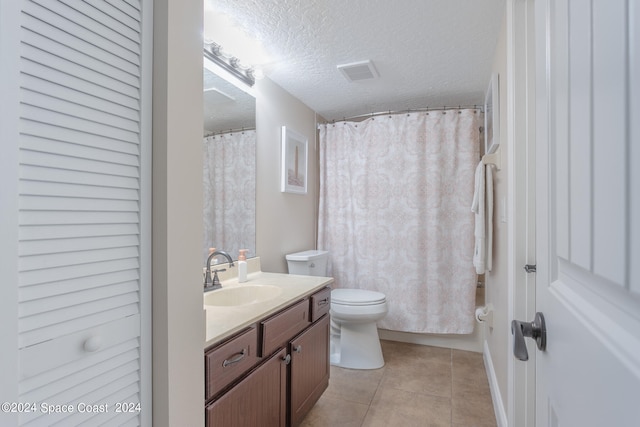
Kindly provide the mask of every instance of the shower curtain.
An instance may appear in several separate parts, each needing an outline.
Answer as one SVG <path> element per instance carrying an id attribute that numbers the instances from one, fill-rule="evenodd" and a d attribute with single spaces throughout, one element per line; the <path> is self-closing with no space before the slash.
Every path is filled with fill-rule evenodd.
<path id="1" fill-rule="evenodd" d="M 320 126 L 320 189 L 318 247 L 330 251 L 329 274 L 335 278 L 335 287 L 368 289 L 383 292 L 386 296 L 389 309 L 388 315 L 378 323 L 379 328 L 409 332 L 466 334 L 473 331 L 477 277 L 472 262 L 474 247 L 474 217 L 470 209 L 474 188 L 474 171 L 479 159 L 479 130 L 482 112 L 471 109 L 421 112 L 373 117 L 361 122 L 342 122 Z"/>
<path id="2" fill-rule="evenodd" d="M 237 259 L 239 249 L 249 249 L 248 256 L 255 256 L 255 193 L 256 177 L 255 173 L 256 133 L 253 129 L 205 137 L 203 143 L 204 227 L 203 258 L 206 262 L 210 246 L 228 252 L 233 259 Z"/>

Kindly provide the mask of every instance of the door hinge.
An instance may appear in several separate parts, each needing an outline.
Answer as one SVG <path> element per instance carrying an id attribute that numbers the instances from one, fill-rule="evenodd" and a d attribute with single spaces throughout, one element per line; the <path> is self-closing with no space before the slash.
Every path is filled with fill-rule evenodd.
<path id="1" fill-rule="evenodd" d="M 528 273 L 535 273 L 536 271 L 536 265 L 527 264 L 524 266 L 524 270 Z"/>

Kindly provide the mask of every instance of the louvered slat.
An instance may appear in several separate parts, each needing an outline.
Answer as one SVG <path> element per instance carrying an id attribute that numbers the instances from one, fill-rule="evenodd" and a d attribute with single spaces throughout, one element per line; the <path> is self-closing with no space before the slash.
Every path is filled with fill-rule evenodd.
<path id="1" fill-rule="evenodd" d="M 54 141 L 47 144 L 49 146 L 43 149 L 49 149 L 59 148 L 57 153 L 52 153 L 35 150 L 29 147 L 22 150 L 20 154 L 22 164 L 27 165 L 47 166 L 54 169 L 61 169 L 75 171 L 81 171 L 97 173 L 107 176 L 113 175 L 131 177 L 137 179 L 139 172 L 137 164 L 127 164 L 137 160 L 134 158 L 129 160 L 128 155 L 101 150 L 89 150 L 79 146 L 65 146 Z M 97 158 L 102 153 L 102 160 L 93 160 L 90 156 Z M 75 154 L 73 156 L 65 154 L 65 151 Z M 27 144 L 29 144 L 28 137 L 25 137 Z"/>
<path id="2" fill-rule="evenodd" d="M 20 225 L 42 225 L 57 224 L 61 225 L 74 224 L 115 224 L 119 223 L 128 224 L 137 223 L 139 218 L 137 213 L 133 212 L 85 212 L 79 217 L 76 212 L 64 212 L 50 211 L 46 212 L 32 211 L 22 211 L 20 218 Z"/>
<path id="3" fill-rule="evenodd" d="M 70 404 L 75 406 L 79 403 L 100 402 L 109 391 L 126 387 L 139 381 L 138 370 L 139 372 L 139 366 L 137 362 L 131 362 L 129 363 L 107 371 L 101 375 L 95 377 L 84 383 L 76 383 L 73 387 L 51 397 L 45 401 L 52 403 Z M 63 425 L 68 426 L 78 425 L 85 420 L 86 414 L 76 412 L 72 414 L 44 414 L 36 412 L 25 414 L 24 421 L 34 421 L 40 418 L 48 425 L 54 425 L 59 422 Z M 102 367 L 98 371 L 103 371 Z"/>
<path id="4" fill-rule="evenodd" d="M 137 292 L 130 292 L 122 295 L 113 294 L 106 298 L 90 301 L 83 301 L 81 293 L 77 293 L 71 298 L 64 302 L 67 306 L 57 310 L 52 310 L 48 307 L 35 314 L 19 318 L 19 323 L 26 336 L 28 333 L 41 334 L 43 330 L 49 330 L 52 334 L 59 330 L 61 335 L 85 328 L 90 320 L 96 321 L 101 318 L 113 320 L 110 311 L 120 310 L 133 314 L 131 310 L 135 310 L 135 305 L 139 300 Z M 74 320 L 83 318 L 83 325 L 73 324 Z M 28 311 L 29 303 L 23 303 L 24 309 L 19 311 Z M 114 289 L 107 289 L 113 292 Z"/>
<path id="5" fill-rule="evenodd" d="M 49 82 L 44 82 L 37 78 L 28 75 L 23 77 L 23 85 L 27 87 L 33 92 L 32 97 L 43 96 L 47 96 L 51 99 L 39 103 L 34 100 L 29 101 L 25 96 L 23 100 L 26 103 L 39 105 L 44 108 L 52 109 L 55 108 L 64 113 L 69 114 L 73 114 L 75 108 L 77 117 L 85 117 L 90 120 L 97 120 L 89 115 L 105 114 L 113 117 L 114 126 L 129 130 L 138 131 L 135 127 L 135 121 L 131 120 L 132 115 L 134 118 L 137 113 L 129 108 L 104 100 L 96 99 L 93 95 L 58 85 L 54 85 Z"/>
<path id="6" fill-rule="evenodd" d="M 97 82 L 101 82 L 104 87 L 116 87 L 124 93 L 131 93 L 139 89 L 139 79 L 132 75 L 100 61 L 93 59 L 82 53 L 70 49 L 56 43 L 34 32 L 23 30 L 22 38 L 24 39 L 24 52 L 23 57 L 46 66 L 47 61 L 51 61 L 53 66 L 78 77 L 86 78 L 91 77 Z M 109 71 L 104 68 L 111 68 Z"/>
<path id="7" fill-rule="evenodd" d="M 62 294 L 66 294 L 93 288 L 131 281 L 136 281 L 140 278 L 137 269 L 132 269 L 126 270 L 118 269 L 116 271 L 110 272 L 105 272 L 92 276 L 89 281 L 86 277 L 78 277 L 67 280 L 55 281 L 49 281 L 44 283 L 19 288 L 19 301 L 28 301 Z"/>
<path id="8" fill-rule="evenodd" d="M 114 20 L 127 26 L 135 31 L 139 31 L 138 24 L 138 20 L 131 16 L 125 13 L 120 9 L 115 7 L 110 3 L 103 0 L 85 0 L 86 3 L 91 5 L 97 10 L 101 12 L 106 16 L 113 18 Z"/>
<path id="9" fill-rule="evenodd" d="M 119 10 L 124 13 L 128 15 L 136 21 L 140 21 L 141 16 L 140 15 L 140 10 L 128 2 L 121 0 L 106 0 L 106 2 Z"/>
<path id="10" fill-rule="evenodd" d="M 134 340 L 129 340 L 125 348 L 121 343 L 116 347 L 119 349 L 118 353 L 109 352 L 106 357 L 101 356 L 100 352 L 93 357 L 85 360 L 88 362 L 78 366 L 65 368 L 66 367 L 57 368 L 51 371 L 46 371 L 32 379 L 29 379 L 28 386 L 21 390 L 21 396 L 30 399 L 38 401 L 43 401 L 59 393 L 59 389 L 67 389 L 75 383 L 85 383 L 89 382 L 97 376 L 95 367 L 100 366 L 105 370 L 110 370 L 137 361 L 139 355 L 137 346 Z"/>
<path id="11" fill-rule="evenodd" d="M 30 77 L 34 77 L 61 86 L 68 86 L 79 92 L 92 95 L 99 100 L 106 100 L 116 105 L 120 105 L 135 110 L 137 109 L 138 101 L 137 97 L 138 93 L 126 85 L 116 86 L 105 86 L 105 79 L 99 75 L 98 78 L 84 75 L 80 76 L 69 74 L 68 70 L 62 71 L 27 57 L 23 57 L 20 64 L 23 71 L 23 81 Z M 28 50 L 33 48 L 26 46 Z M 92 81 L 87 79 L 92 77 Z"/>
<path id="12" fill-rule="evenodd" d="M 102 111 L 93 106 L 87 107 L 77 103 L 74 103 L 72 99 L 64 100 L 39 93 L 37 88 L 31 88 L 29 89 L 24 89 L 22 95 L 22 102 L 27 105 L 34 106 L 41 109 L 53 111 L 74 118 L 105 125 L 130 132 L 138 132 L 137 116 L 132 119 L 128 118 L 126 119 L 115 115 L 110 112 Z"/>
<path id="13" fill-rule="evenodd" d="M 21 114 L 24 120 L 27 120 L 57 126 L 68 128 L 87 133 L 89 136 L 94 134 L 101 135 L 109 135 L 114 138 L 127 142 L 137 143 L 138 134 L 134 132 L 118 128 L 97 122 L 74 117 L 51 110 L 24 103 L 21 106 Z"/>
<path id="14" fill-rule="evenodd" d="M 135 338 L 126 338 L 116 332 L 118 328 L 125 326 L 132 330 L 134 335 L 138 332 L 134 317 L 116 322 L 111 325 L 102 326 L 96 329 L 107 329 L 111 326 L 114 333 L 106 335 L 104 350 L 100 350 L 86 357 L 58 366 L 46 359 L 40 360 L 38 351 L 31 348 L 22 350 L 22 358 L 31 376 L 23 379 L 20 385 L 20 395 L 35 399 L 41 388 L 58 382 L 79 372 L 89 372 L 96 366 L 102 365 L 112 358 L 116 358 L 123 354 L 132 352 L 137 353 L 139 349 L 139 341 Z M 39 347 L 45 351 L 48 345 L 44 344 Z"/>
<path id="15" fill-rule="evenodd" d="M 88 251 L 107 248 L 112 249 L 127 247 L 137 247 L 139 243 L 138 237 L 134 235 L 110 235 L 98 237 L 94 236 L 81 238 L 69 238 L 62 240 L 44 240 L 29 242 L 21 242 L 20 248 L 22 256 L 47 255 L 54 252 L 69 252 Z"/>
<path id="16" fill-rule="evenodd" d="M 139 254 L 136 247 L 123 247 L 121 248 L 112 248 L 71 252 L 57 252 L 44 255 L 21 256 L 18 267 L 20 271 L 29 271 L 45 269 L 53 269 L 62 267 L 79 265 L 105 261 L 128 259 L 137 259 Z M 62 247 L 66 241 L 63 240 L 60 243 Z"/>
<path id="17" fill-rule="evenodd" d="M 104 63 L 121 71 L 130 74 L 134 79 L 138 72 L 138 62 L 139 58 L 132 52 L 113 44 L 109 45 L 100 42 L 104 40 L 94 36 L 90 41 L 86 39 L 80 39 L 66 28 L 63 32 L 57 25 L 63 25 L 69 22 L 60 17 L 60 20 L 46 22 L 38 17 L 40 10 L 34 8 L 30 11 L 25 11 L 25 27 L 28 27 L 33 33 L 50 40 L 54 40 L 61 48 L 70 49 L 82 54 L 91 53 L 91 59 Z M 26 39 L 24 41 L 33 42 L 33 39 Z M 83 34 L 90 35 L 91 33 L 85 31 Z M 94 48 L 99 46 L 99 50 Z M 52 53 L 57 54 L 53 50 Z"/>
<path id="18" fill-rule="evenodd" d="M 124 0 L 124 4 L 125 3 L 133 8 L 138 11 L 140 11 L 140 4 L 138 1 L 132 0 Z"/>
<path id="19" fill-rule="evenodd" d="M 66 238 L 110 236 L 136 234 L 139 227 L 135 224 L 98 224 L 84 225 L 74 224 L 63 226 L 59 225 L 51 226 L 49 225 L 25 227 L 21 228 L 19 237 L 22 242 L 27 242 L 31 240 L 41 240 L 45 241 L 58 238 Z"/>
<path id="20" fill-rule="evenodd" d="M 133 31 L 128 30 L 126 35 L 121 33 L 118 28 L 112 27 L 99 23 L 96 26 L 96 21 L 88 17 L 72 6 L 78 1 L 70 2 L 70 6 L 64 2 L 45 0 L 34 0 L 33 2 L 48 10 L 54 14 L 64 17 L 70 22 L 69 26 L 77 26 L 86 30 L 127 49 L 137 55 L 140 51 L 139 40 L 135 30 Z M 78 36 L 86 39 L 85 34 L 79 34 Z M 138 3 L 138 1 L 133 0 L 133 3 Z"/>
<path id="21" fill-rule="evenodd" d="M 102 300 L 112 302 L 111 306 L 107 306 L 108 311 L 94 312 L 89 312 L 88 307 L 78 307 L 73 313 L 75 318 L 59 323 L 53 323 L 60 317 L 69 315 L 69 313 L 64 313 L 56 312 L 34 318 L 27 318 L 26 321 L 19 320 L 19 325 L 24 328 L 26 322 L 27 327 L 35 327 L 40 329 L 25 330 L 20 335 L 19 344 L 21 347 L 31 346 L 44 342 L 51 337 L 59 337 L 77 332 L 94 327 L 125 317 L 131 316 L 138 313 L 138 302 L 135 296 L 127 298 L 120 298 L 115 301 Z M 119 306 L 116 304 L 122 304 L 128 301 L 132 304 Z M 92 308 L 97 309 L 103 308 L 94 304 Z"/>
<path id="22" fill-rule="evenodd" d="M 97 199 L 119 200 L 126 201 L 137 200 L 138 191 L 134 189 L 127 189 L 111 187 L 82 185 L 67 183 L 35 181 L 29 180 L 21 180 L 20 192 L 27 197 L 34 196 Z M 73 206 L 69 204 L 69 208 L 64 210 L 76 210 Z M 32 206 L 37 204 L 32 201 Z"/>
<path id="23" fill-rule="evenodd" d="M 32 67 L 38 66 L 45 67 L 45 72 L 49 69 L 55 70 L 68 75 L 104 88 L 110 89 L 119 94 L 134 98 L 138 97 L 139 93 L 137 87 L 121 81 L 104 74 L 90 70 L 77 63 L 59 57 L 48 52 L 38 45 L 28 44 L 24 43 L 22 47 L 22 63 L 32 62 Z M 28 74 L 36 74 L 34 71 Z"/>
<path id="24" fill-rule="evenodd" d="M 61 310 L 81 304 L 88 303 L 117 295 L 123 295 L 128 294 L 134 296 L 137 291 L 137 282 L 126 282 L 106 286 L 84 289 L 75 293 L 75 297 L 72 301 L 65 295 L 60 295 L 44 298 L 40 298 L 25 302 L 20 305 L 19 316 L 24 318 L 41 313 L 48 313 L 57 310 Z"/>

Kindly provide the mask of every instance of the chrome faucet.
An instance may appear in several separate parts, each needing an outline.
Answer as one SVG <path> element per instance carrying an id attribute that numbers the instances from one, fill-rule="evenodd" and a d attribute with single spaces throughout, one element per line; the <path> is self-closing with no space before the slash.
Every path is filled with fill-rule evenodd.
<path id="1" fill-rule="evenodd" d="M 205 280 L 204 285 L 204 290 L 207 291 L 221 288 L 221 285 L 217 275 L 218 272 L 226 271 L 226 269 L 220 269 L 214 270 L 214 275 L 213 280 L 211 274 L 211 260 L 217 256 L 224 256 L 227 260 L 229 264 L 229 267 L 233 267 L 234 264 L 232 259 L 227 252 L 219 250 L 211 253 L 208 257 L 206 264 Z"/>

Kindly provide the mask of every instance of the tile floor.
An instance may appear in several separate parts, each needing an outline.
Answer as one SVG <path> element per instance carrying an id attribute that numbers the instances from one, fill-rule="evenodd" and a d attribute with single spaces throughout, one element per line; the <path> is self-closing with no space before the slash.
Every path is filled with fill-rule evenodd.
<path id="1" fill-rule="evenodd" d="M 471 352 L 388 341 L 381 341 L 386 366 L 377 370 L 351 370 L 332 366 L 329 387 L 302 423 L 302 427 L 333 427 L 337 426 L 360 427 L 416 426 L 483 427 L 496 425 L 489 387 L 484 367 L 482 354 Z"/>

